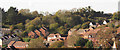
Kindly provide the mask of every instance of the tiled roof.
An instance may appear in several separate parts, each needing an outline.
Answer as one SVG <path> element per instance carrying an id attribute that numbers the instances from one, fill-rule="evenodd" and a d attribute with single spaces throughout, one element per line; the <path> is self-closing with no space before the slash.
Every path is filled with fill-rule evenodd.
<path id="1" fill-rule="evenodd" d="M 51 34 L 47 37 L 54 37 L 55 35 L 56 34 Z"/>
<path id="2" fill-rule="evenodd" d="M 57 34 L 54 35 L 57 37 L 59 37 L 61 35 L 57 33 Z"/>
<path id="3" fill-rule="evenodd" d="M 71 29 L 68 31 L 73 32 L 77 29 Z"/>
<path id="4" fill-rule="evenodd" d="M 14 45 L 15 46 L 25 46 L 29 43 L 27 42 L 17 41 Z"/>
<path id="5" fill-rule="evenodd" d="M 12 45 L 15 41 L 11 41 L 8 45 Z"/>
<path id="6" fill-rule="evenodd" d="M 35 34 L 32 30 L 29 34 L 28 32 L 29 35 L 34 35 Z"/>
<path id="7" fill-rule="evenodd" d="M 27 44 L 28 46 L 28 42 L 16 41 L 12 41 L 7 45 L 12 46 L 12 45 L 16 48 L 25 48 L 26 46 Z"/>
<path id="8" fill-rule="evenodd" d="M 34 32 L 39 36 L 40 36 L 40 31 L 37 30 L 37 28 Z"/>
<path id="9" fill-rule="evenodd" d="M 117 30 L 117 33 L 120 33 L 120 26 Z"/>
<path id="10" fill-rule="evenodd" d="M 58 34 L 49 34 L 48 38 L 49 37 L 55 37 L 53 36 L 59 37 L 61 35 L 57 33 Z"/>
<path id="11" fill-rule="evenodd" d="M 44 36 L 46 36 L 50 33 L 46 31 L 48 29 L 44 28 L 41 28 L 39 29 Z"/>
<path id="12" fill-rule="evenodd" d="M 80 29 L 76 32 L 80 33 L 84 33 L 85 31 L 85 29 Z"/>
<path id="13" fill-rule="evenodd" d="M 47 28 L 43 27 L 41 27 L 45 30 L 47 30 Z"/>

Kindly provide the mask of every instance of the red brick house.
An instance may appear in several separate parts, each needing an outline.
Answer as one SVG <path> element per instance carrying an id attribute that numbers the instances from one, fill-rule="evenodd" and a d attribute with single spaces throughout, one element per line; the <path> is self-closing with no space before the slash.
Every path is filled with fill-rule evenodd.
<path id="1" fill-rule="evenodd" d="M 28 46 L 28 42 L 16 41 L 12 41 L 8 44 L 8 48 L 11 48 L 9 47 L 13 46 L 16 48 L 20 48 L 18 49 L 23 48 L 27 48 Z"/>
<path id="2" fill-rule="evenodd" d="M 43 35 L 44 37 L 48 36 L 49 33 L 45 27 L 43 27 L 39 29 Z"/>
<path id="3" fill-rule="evenodd" d="M 28 32 L 28 36 L 31 38 L 37 38 L 36 32 L 35 34 L 32 30 L 29 34 Z"/>
<path id="4" fill-rule="evenodd" d="M 40 31 L 36 29 L 34 32 L 39 36 L 42 36 Z"/>
<path id="5" fill-rule="evenodd" d="M 37 30 L 32 31 L 29 33 L 28 34 L 29 37 L 33 38 L 37 38 L 39 36 L 43 37 L 47 37 L 49 33 L 45 27 L 40 28 L 39 30 L 35 29 Z"/>

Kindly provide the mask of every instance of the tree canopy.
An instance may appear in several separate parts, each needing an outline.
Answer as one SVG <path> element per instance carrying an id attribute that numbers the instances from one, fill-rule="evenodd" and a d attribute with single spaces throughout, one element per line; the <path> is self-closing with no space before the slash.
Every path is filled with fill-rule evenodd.
<path id="1" fill-rule="evenodd" d="M 46 47 L 44 43 L 43 44 L 43 40 L 42 37 L 39 37 L 39 38 L 31 40 L 29 44 L 28 48 L 45 48 Z"/>

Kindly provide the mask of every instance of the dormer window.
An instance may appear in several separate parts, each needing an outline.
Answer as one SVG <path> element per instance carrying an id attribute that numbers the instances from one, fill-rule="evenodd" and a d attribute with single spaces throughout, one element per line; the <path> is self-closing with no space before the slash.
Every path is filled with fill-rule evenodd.
<path id="1" fill-rule="evenodd" d="M 56 35 L 55 35 L 56 37 L 58 36 Z"/>

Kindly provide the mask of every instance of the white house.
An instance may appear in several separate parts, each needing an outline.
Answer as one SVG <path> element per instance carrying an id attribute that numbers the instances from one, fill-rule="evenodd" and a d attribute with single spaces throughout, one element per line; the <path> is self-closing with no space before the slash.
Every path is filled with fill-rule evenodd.
<path id="1" fill-rule="evenodd" d="M 104 20 L 103 24 L 107 25 L 106 24 L 108 23 Z"/>
<path id="2" fill-rule="evenodd" d="M 47 37 L 47 41 L 51 41 L 49 40 L 57 37 L 53 34 L 51 34 Z"/>
<path id="3" fill-rule="evenodd" d="M 113 48 L 112 46 L 113 50 L 117 50 L 117 47 L 115 42 L 114 40 Z"/>
<path id="4" fill-rule="evenodd" d="M 92 22 L 91 21 L 89 25 L 92 26 L 93 26 Z"/>
<path id="5" fill-rule="evenodd" d="M 0 39 L 0 48 L 2 48 L 2 39 Z"/>
<path id="6" fill-rule="evenodd" d="M 58 34 L 51 34 L 47 37 L 47 41 L 50 41 L 50 39 L 60 38 L 62 37 Z"/>

